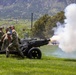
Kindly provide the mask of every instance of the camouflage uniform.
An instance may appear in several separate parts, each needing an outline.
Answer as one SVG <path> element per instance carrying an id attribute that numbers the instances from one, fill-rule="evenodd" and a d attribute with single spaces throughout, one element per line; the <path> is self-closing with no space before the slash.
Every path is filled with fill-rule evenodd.
<path id="1" fill-rule="evenodd" d="M 2 45 L 2 37 L 4 34 L 4 33 L 1 29 L 0 32 L 0 49 Z"/>
<path id="2" fill-rule="evenodd" d="M 1 39 L 4 34 L 0 29 L 0 41 Z"/>
<path id="3" fill-rule="evenodd" d="M 9 32 L 9 28 L 6 28 L 6 33 L 2 36 L 1 41 L 2 42 L 3 42 L 5 37 L 7 36 L 7 32 Z"/>
<path id="4" fill-rule="evenodd" d="M 4 31 L 3 33 L 2 28 L 0 28 L 0 42 L 1 40 L 1 39 L 4 34 Z"/>
<path id="5" fill-rule="evenodd" d="M 3 42 L 1 49 L 2 50 L 6 50 L 6 57 L 9 57 L 9 49 L 8 48 L 11 42 L 12 38 L 9 34 L 10 38 L 8 38 L 8 34 L 7 34 L 4 39 Z"/>
<path id="6" fill-rule="evenodd" d="M 14 30 L 12 30 L 12 42 L 8 48 L 10 49 L 13 48 L 11 49 L 15 48 L 16 48 L 16 49 L 22 58 L 24 58 L 23 52 L 20 50 L 18 38 L 17 32 Z"/>
<path id="7" fill-rule="evenodd" d="M 6 33 L 2 36 L 1 41 L 2 42 L 3 42 L 5 37 L 7 36 L 7 33 Z"/>

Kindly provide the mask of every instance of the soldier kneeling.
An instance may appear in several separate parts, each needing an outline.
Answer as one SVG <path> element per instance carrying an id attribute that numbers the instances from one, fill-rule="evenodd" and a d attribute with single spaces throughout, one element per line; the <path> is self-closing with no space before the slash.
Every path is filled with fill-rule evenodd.
<path id="1" fill-rule="evenodd" d="M 8 48 L 11 49 L 11 48 L 15 48 L 21 57 L 24 58 L 24 55 L 22 51 L 20 50 L 18 38 L 17 34 L 15 30 L 12 30 L 12 43 L 10 44 Z"/>

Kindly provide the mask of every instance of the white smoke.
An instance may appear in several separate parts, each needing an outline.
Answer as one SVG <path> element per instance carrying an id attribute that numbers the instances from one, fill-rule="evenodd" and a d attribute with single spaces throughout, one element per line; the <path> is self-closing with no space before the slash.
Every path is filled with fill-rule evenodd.
<path id="1" fill-rule="evenodd" d="M 55 31 L 55 35 L 56 35 L 60 38 L 57 40 L 59 43 L 59 49 L 60 47 L 63 51 L 67 52 L 71 52 L 76 51 L 76 4 L 71 4 L 65 8 L 65 11 L 64 9 L 66 19 L 64 21 L 64 25 L 60 25 L 59 23 L 59 27 L 57 24 L 57 29 Z"/>

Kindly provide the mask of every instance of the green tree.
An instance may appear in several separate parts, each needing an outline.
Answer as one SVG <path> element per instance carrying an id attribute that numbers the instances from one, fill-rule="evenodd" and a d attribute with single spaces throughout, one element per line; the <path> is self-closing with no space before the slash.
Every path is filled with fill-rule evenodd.
<path id="1" fill-rule="evenodd" d="M 44 35 L 45 30 L 45 26 L 48 21 L 49 17 L 46 13 L 44 16 L 43 16 L 35 22 L 33 30 L 33 36 L 41 38 L 45 38 L 45 33 Z"/>
<path id="2" fill-rule="evenodd" d="M 48 21 L 45 26 L 45 30 L 46 30 L 45 34 L 46 38 L 52 37 L 50 36 L 54 34 L 52 33 L 54 33 L 52 29 L 54 28 L 52 27 L 56 27 L 56 23 L 58 22 L 63 23 L 65 18 L 64 13 L 62 10 L 61 12 L 60 12 L 53 16 L 48 19 Z"/>
<path id="3" fill-rule="evenodd" d="M 46 14 L 36 21 L 34 25 L 32 33 L 34 37 L 44 38 L 48 38 L 52 36 L 50 35 L 54 35 L 53 34 L 52 28 L 55 27 L 57 22 L 59 22 L 63 23 L 64 21 L 65 15 L 64 17 L 64 12 L 62 11 L 53 16 L 48 16 L 50 15 Z"/>

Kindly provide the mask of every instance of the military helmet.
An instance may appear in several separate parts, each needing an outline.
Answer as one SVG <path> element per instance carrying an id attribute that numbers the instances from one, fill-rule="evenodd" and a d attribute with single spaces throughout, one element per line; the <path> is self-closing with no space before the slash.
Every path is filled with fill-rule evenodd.
<path id="1" fill-rule="evenodd" d="M 10 33 L 8 30 L 7 35 L 11 35 L 11 31 Z"/>

